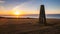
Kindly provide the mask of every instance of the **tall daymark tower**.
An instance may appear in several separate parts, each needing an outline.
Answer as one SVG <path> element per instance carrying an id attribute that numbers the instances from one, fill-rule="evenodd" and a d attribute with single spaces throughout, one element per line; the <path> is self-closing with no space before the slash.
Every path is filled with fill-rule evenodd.
<path id="1" fill-rule="evenodd" d="M 40 7 L 39 18 L 39 24 L 42 24 L 47 25 L 46 20 L 45 10 L 45 6 L 42 4 Z"/>

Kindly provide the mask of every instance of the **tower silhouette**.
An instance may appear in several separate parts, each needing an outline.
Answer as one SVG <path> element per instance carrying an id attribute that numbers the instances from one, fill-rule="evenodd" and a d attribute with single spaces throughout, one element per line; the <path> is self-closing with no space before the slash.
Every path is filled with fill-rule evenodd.
<path id="1" fill-rule="evenodd" d="M 40 9 L 39 20 L 39 24 L 43 24 L 46 25 L 47 24 L 46 21 L 45 10 L 45 9 L 44 5 L 41 5 Z"/>

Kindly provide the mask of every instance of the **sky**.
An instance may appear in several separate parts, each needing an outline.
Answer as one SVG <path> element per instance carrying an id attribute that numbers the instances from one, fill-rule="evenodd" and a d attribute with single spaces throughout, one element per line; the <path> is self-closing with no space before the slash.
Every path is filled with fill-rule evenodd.
<path id="1" fill-rule="evenodd" d="M 46 14 L 60 14 L 60 0 L 0 0 L 0 15 L 11 15 L 16 11 L 21 13 L 22 14 L 39 14 L 40 9 L 40 5 L 44 4 L 45 6 L 45 10 Z"/>

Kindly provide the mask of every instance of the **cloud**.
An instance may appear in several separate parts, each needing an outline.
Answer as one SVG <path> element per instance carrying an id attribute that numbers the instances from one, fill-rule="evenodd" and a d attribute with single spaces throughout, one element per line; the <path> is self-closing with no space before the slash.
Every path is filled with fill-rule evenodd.
<path id="1" fill-rule="evenodd" d="M 37 10 L 37 8 L 34 3 L 36 2 L 34 1 L 28 1 L 30 2 L 25 2 L 19 5 L 15 6 L 12 10 L 14 11 L 18 11 L 19 10 L 28 14 L 34 14 L 38 13 Z"/>
<path id="2" fill-rule="evenodd" d="M 6 11 L 4 7 L 2 6 L 0 6 L 0 11 L 3 12 L 1 11 Z"/>
<path id="3" fill-rule="evenodd" d="M 2 1 L 0 0 L 0 3 L 5 3 L 5 1 Z"/>

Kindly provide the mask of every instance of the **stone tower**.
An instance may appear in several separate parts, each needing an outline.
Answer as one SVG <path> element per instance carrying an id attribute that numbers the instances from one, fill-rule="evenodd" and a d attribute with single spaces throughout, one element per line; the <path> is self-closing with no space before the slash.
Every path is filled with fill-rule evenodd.
<path id="1" fill-rule="evenodd" d="M 46 25 L 47 24 L 46 21 L 45 10 L 45 9 L 44 5 L 41 5 L 40 9 L 39 20 L 39 24 L 43 24 Z"/>

